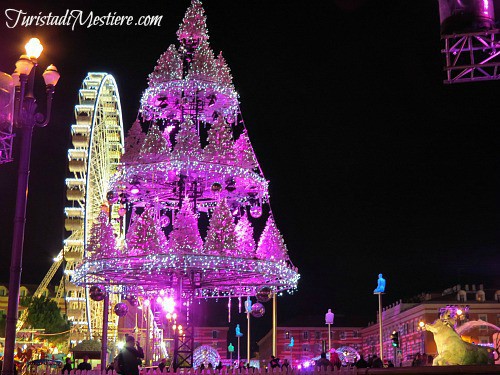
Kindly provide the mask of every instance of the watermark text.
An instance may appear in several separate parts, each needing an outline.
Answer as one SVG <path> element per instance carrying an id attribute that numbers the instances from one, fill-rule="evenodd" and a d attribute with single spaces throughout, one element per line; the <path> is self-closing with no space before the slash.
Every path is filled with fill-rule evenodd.
<path id="1" fill-rule="evenodd" d="M 104 15 L 99 15 L 90 10 L 87 14 L 81 10 L 72 10 L 66 9 L 65 13 L 61 15 L 53 14 L 52 12 L 46 13 L 40 12 L 37 14 L 29 14 L 25 11 L 21 9 L 13 9 L 11 8 L 4 11 L 6 19 L 5 23 L 8 28 L 36 26 L 65 26 L 69 27 L 73 30 L 78 26 L 89 28 L 92 27 L 115 26 L 143 26 L 147 27 L 156 26 L 161 26 L 163 15 L 144 15 L 140 16 L 120 15 L 115 12 L 109 12 Z"/>

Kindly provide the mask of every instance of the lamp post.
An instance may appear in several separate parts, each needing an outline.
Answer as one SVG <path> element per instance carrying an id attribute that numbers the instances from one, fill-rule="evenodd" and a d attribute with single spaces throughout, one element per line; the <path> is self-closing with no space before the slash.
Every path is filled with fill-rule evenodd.
<path id="1" fill-rule="evenodd" d="M 328 326 L 328 353 L 330 353 L 331 347 L 331 324 L 335 323 L 334 322 L 334 313 L 331 312 L 331 309 L 328 309 L 328 311 L 325 315 L 325 324 L 329 325 Z"/>
<path id="2" fill-rule="evenodd" d="M 379 346 L 380 358 L 383 363 L 383 333 L 382 335 L 383 327 L 382 302 L 382 295 L 385 291 L 386 281 L 383 277 L 384 276 L 380 273 L 378 276 L 377 287 L 374 291 L 373 293 L 377 295 L 378 295 L 379 315 Z"/>
<path id="3" fill-rule="evenodd" d="M 418 325 L 417 330 L 421 332 L 421 352 L 422 354 L 425 353 L 425 330 L 426 332 L 425 326 L 425 322 L 423 321 L 419 321 Z"/>
<path id="4" fill-rule="evenodd" d="M 54 89 L 60 76 L 55 66 L 51 65 L 43 72 L 43 77 L 46 87 L 46 115 L 37 112 L 37 102 L 33 93 L 37 61 L 43 49 L 38 39 L 33 38 L 25 45 L 27 55 L 22 55 L 16 63 L 16 69 L 13 76 L 15 82 L 14 125 L 19 129 L 21 137 L 20 145 L 17 189 L 10 271 L 8 304 L 5 334 L 5 342 L 4 357 L 2 375 L 11 375 L 15 373 L 14 362 L 14 354 L 18 316 L 20 287 L 27 202 L 32 134 L 34 127 L 43 127 L 47 125 L 50 118 Z"/>

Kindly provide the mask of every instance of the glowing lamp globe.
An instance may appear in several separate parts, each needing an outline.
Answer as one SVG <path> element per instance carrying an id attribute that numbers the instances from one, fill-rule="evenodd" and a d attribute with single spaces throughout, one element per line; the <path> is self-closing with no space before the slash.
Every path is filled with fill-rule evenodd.
<path id="1" fill-rule="evenodd" d="M 43 46 L 38 38 L 31 38 L 27 43 L 25 46 L 27 57 L 32 58 L 38 59 L 38 58 L 43 50 Z"/>
<path id="2" fill-rule="evenodd" d="M 46 69 L 42 75 L 46 86 L 56 86 L 60 77 L 60 75 L 56 67 L 52 64 L 46 68 Z"/>

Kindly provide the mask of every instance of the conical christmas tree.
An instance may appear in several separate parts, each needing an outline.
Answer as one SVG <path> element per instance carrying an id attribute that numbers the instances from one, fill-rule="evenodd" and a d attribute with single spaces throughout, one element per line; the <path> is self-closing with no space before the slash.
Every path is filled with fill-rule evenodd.
<path id="1" fill-rule="evenodd" d="M 135 222 L 131 226 L 126 236 L 127 252 L 129 256 L 156 254 L 166 253 L 167 250 L 166 246 L 167 240 L 156 217 L 156 211 L 154 207 L 150 206 L 145 209 L 141 216 L 137 218 Z"/>
<path id="2" fill-rule="evenodd" d="M 220 115 L 209 130 L 207 138 L 208 143 L 204 149 L 204 160 L 211 163 L 230 164 L 234 164 L 236 159 L 233 147 L 232 130 Z"/>
<path id="3" fill-rule="evenodd" d="M 202 156 L 202 151 L 200 143 L 200 140 L 193 123 L 191 119 L 189 118 L 180 125 L 180 129 L 175 138 L 176 142 L 171 155 L 172 159 L 181 160 L 201 160 Z"/>
<path id="4" fill-rule="evenodd" d="M 167 161 L 170 159 L 170 147 L 169 140 L 164 137 L 158 126 L 153 124 L 150 128 L 147 134 L 141 147 L 139 158 L 142 161 L 148 162 Z"/>
<path id="5" fill-rule="evenodd" d="M 227 87 L 234 88 L 233 83 L 233 78 L 230 72 L 230 69 L 225 60 L 221 51 L 215 61 L 215 76 L 217 83 Z"/>
<path id="6" fill-rule="evenodd" d="M 256 243 L 254 237 L 254 230 L 250 222 L 247 217 L 247 215 L 243 215 L 239 220 L 235 227 L 235 231 L 237 239 L 237 243 L 238 255 L 244 258 L 251 258 L 255 257 Z"/>
<path id="7" fill-rule="evenodd" d="M 146 134 L 142 132 L 142 126 L 138 118 L 132 125 L 127 134 L 127 136 L 124 141 L 125 145 L 125 153 L 122 155 L 121 160 L 123 162 L 131 162 L 137 160 L 140 152 L 141 145 L 143 144 Z"/>
<path id="8" fill-rule="evenodd" d="M 199 80 L 212 81 L 216 81 L 216 64 L 213 52 L 209 44 L 203 41 L 198 48 L 194 55 L 193 61 L 191 64 L 189 72 L 187 79 Z"/>
<path id="9" fill-rule="evenodd" d="M 205 240 L 204 253 L 210 255 L 235 256 L 237 241 L 235 231 L 235 226 L 231 212 L 225 199 L 222 199 L 214 210 L 209 222 L 209 226 Z"/>
<path id="10" fill-rule="evenodd" d="M 169 236 L 167 248 L 168 247 L 170 253 L 186 253 L 201 254 L 203 247 L 203 242 L 200 235 L 198 227 L 198 217 L 193 211 L 193 205 L 187 196 L 183 201 L 182 206 L 173 222 L 173 229 Z"/>
<path id="11" fill-rule="evenodd" d="M 201 2 L 197 0 L 193 0 L 190 6 L 187 10 L 184 17 L 182 22 L 179 26 L 177 33 L 178 39 L 181 43 L 185 44 L 185 41 L 192 42 L 200 42 L 208 40 L 209 38 L 206 26 L 206 17 Z"/>
<path id="12" fill-rule="evenodd" d="M 234 150 L 236 158 L 237 165 L 244 168 L 253 169 L 258 165 L 254 152 L 247 134 L 246 128 L 241 134 L 239 138 L 235 141 L 234 146 Z"/>
<path id="13" fill-rule="evenodd" d="M 112 227 L 109 221 L 108 211 L 102 210 L 93 224 L 90 229 L 90 233 L 88 243 L 86 249 L 86 256 L 91 259 L 108 258 L 119 256 L 120 253 L 116 245 L 116 238 Z"/>
<path id="14" fill-rule="evenodd" d="M 256 254 L 259 259 L 263 259 L 271 261 L 280 262 L 288 260 L 288 255 L 286 246 L 282 237 L 276 225 L 272 215 L 270 215 L 267 220 L 266 225 L 260 238 L 257 249 Z"/>
<path id="15" fill-rule="evenodd" d="M 158 60 L 155 68 L 153 72 L 149 75 L 148 80 L 149 85 L 152 85 L 173 80 L 177 80 L 182 79 L 182 61 L 180 56 L 176 49 L 175 45 L 171 44 L 165 53 L 164 52 Z"/>

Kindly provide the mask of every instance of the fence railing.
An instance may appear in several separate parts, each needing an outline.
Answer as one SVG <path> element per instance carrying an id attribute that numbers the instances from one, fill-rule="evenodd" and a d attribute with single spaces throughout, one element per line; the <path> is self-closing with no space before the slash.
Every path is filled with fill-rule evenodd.
<path id="1" fill-rule="evenodd" d="M 142 369 L 139 375 L 268 375 L 272 374 L 277 375 L 366 375 L 374 374 L 399 375 L 419 374 L 454 375 L 458 374 L 479 375 L 496 375 L 500 374 L 500 365 L 483 365 L 481 366 L 436 366 L 414 367 L 376 368 L 367 368 L 345 367 L 330 369 L 322 369 L 319 367 L 303 369 L 282 369 L 256 369 L 258 368 L 233 369 L 223 368 L 221 371 L 212 369 L 196 370 L 191 368 L 187 369 L 178 369 L 177 371 L 161 372 L 156 368 Z M 69 373 L 61 374 L 62 370 L 59 368 L 50 368 L 44 369 L 40 367 L 30 371 L 29 375 L 65 375 Z M 69 375 L 118 375 L 115 371 L 101 371 L 97 369 L 88 371 L 72 370 Z"/>

